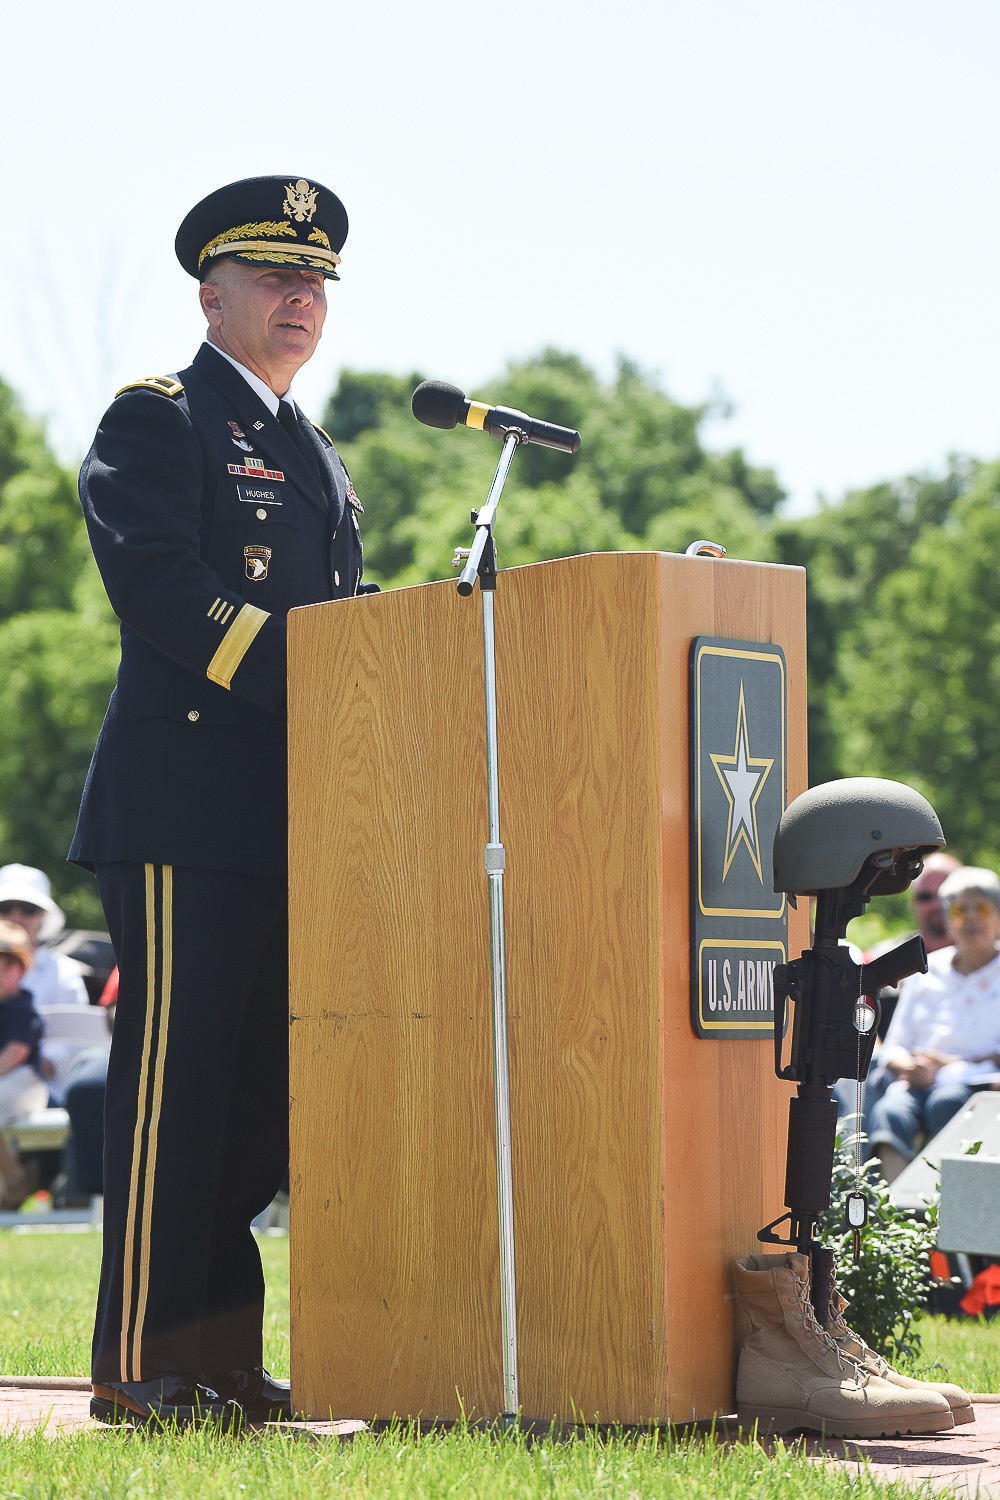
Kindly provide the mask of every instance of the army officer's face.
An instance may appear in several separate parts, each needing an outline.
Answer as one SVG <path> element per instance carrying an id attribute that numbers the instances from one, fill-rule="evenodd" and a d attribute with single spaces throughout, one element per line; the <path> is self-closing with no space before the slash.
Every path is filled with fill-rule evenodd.
<path id="1" fill-rule="evenodd" d="M 222 261 L 200 289 L 202 307 L 210 326 L 209 340 L 258 375 L 279 397 L 285 393 L 297 369 L 310 358 L 320 338 L 326 315 L 325 280 L 319 273 L 300 269 L 257 266 L 230 258 Z"/>

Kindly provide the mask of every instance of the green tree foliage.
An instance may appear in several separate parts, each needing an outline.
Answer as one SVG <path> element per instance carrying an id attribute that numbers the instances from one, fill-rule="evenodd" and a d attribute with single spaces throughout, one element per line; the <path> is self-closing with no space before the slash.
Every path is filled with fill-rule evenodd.
<path id="1" fill-rule="evenodd" d="M 774 560 L 807 568 L 807 616 L 809 688 L 809 760 L 811 784 L 848 774 L 876 774 L 875 765 L 886 765 L 883 756 L 872 761 L 867 751 L 858 759 L 861 746 L 847 719 L 851 711 L 844 696 L 845 681 L 853 675 L 855 654 L 862 651 L 871 621 L 881 615 L 880 591 L 887 580 L 906 567 L 920 537 L 936 537 L 978 472 L 976 463 L 953 457 L 943 477 L 918 476 L 850 493 L 838 504 L 825 503 L 817 514 L 795 520 L 776 520 L 771 533 Z M 890 633 L 898 628 L 898 622 L 888 622 Z"/>
<path id="2" fill-rule="evenodd" d="M 874 590 L 869 608 L 841 644 L 838 674 L 829 700 L 840 726 L 840 754 L 844 763 L 909 782 L 928 796 L 940 816 L 946 836 L 965 861 L 1000 868 L 1000 740 L 997 733 L 997 706 L 1000 694 L 1000 464 L 982 466 L 940 521 L 925 524 L 908 553 Z"/>
<path id="3" fill-rule="evenodd" d="M 415 373 L 405 378 L 383 373 L 360 374 L 346 369 L 341 376 L 336 389 L 328 403 L 324 419 L 326 426 L 340 445 L 352 441 L 363 432 L 379 427 L 407 404 L 412 391 L 424 377 Z"/>
<path id="4" fill-rule="evenodd" d="M 532 446 L 517 453 L 495 530 L 502 567 L 591 551 L 656 548 L 681 551 L 693 540 L 706 536 L 722 541 L 735 557 L 770 557 L 767 520 L 783 495 L 771 471 L 752 468 L 738 450 L 720 455 L 706 452 L 699 433 L 710 409 L 679 406 L 627 361 L 620 362 L 614 382 L 607 386 L 576 356 L 549 349 L 530 361 L 512 366 L 488 388 L 497 403 L 538 414 L 584 433 L 584 443 L 575 457 Z M 366 511 L 364 530 L 368 573 L 386 586 L 449 577 L 453 548 L 471 541 L 470 509 L 485 500 L 500 451 L 497 443 L 464 428 L 451 435 L 419 425 L 410 414 L 410 397 L 420 375 L 403 378 L 346 371 L 329 403 L 323 420 L 340 447 Z"/>
<path id="5" fill-rule="evenodd" d="M 59 466 L 46 445 L 41 426 L 28 420 L 19 410 L 10 389 L 0 381 L 0 620 L 28 610 L 72 608 L 73 595 L 82 571 L 92 566 L 73 478 Z"/>
<path id="6" fill-rule="evenodd" d="M 113 682 L 117 660 L 117 630 L 91 557 L 73 476 L 61 468 L 46 445 L 42 428 L 25 417 L 9 388 L 0 381 L 0 722 L 0 862 L 19 861 L 45 869 L 71 924 L 102 927 L 103 921 L 92 877 L 64 863 L 88 763 Z"/>
<path id="7" fill-rule="evenodd" d="M 71 925 L 104 927 L 92 876 L 65 863 L 89 762 L 118 664 L 118 634 L 114 620 L 104 616 L 88 619 L 74 612 L 51 610 L 19 614 L 0 624 L 0 659 L 8 665 L 0 677 L 0 721 L 6 726 L 0 740 L 0 844 L 5 856 L 40 867 L 48 872 Z"/>
<path id="8" fill-rule="evenodd" d="M 581 430 L 584 444 L 574 457 L 530 446 L 517 453 L 500 509 L 497 533 L 501 567 L 593 551 L 636 549 L 682 551 L 696 537 L 721 541 L 733 556 L 801 565 L 807 569 L 811 783 L 846 774 L 883 774 L 912 782 L 931 798 L 962 857 L 1000 864 L 1000 750 L 994 725 L 1000 639 L 1000 470 L 953 458 L 945 473 L 878 484 L 794 521 L 780 516 L 781 489 L 772 471 L 753 467 L 740 451 L 709 452 L 702 431 L 718 406 L 683 407 L 626 359 L 605 383 L 575 355 L 549 349 L 485 385 L 493 400 Z M 116 626 L 90 555 L 73 479 L 49 452 L 41 427 L 24 416 L 8 387 L 0 383 L 0 714 L 0 862 L 15 859 L 46 867 L 72 919 L 82 925 L 102 923 L 92 880 L 63 863 L 88 759 L 113 682 L 117 657 Z M 366 509 L 363 525 L 369 575 L 387 587 L 452 577 L 452 552 L 472 539 L 469 509 L 485 501 L 500 444 L 465 428 L 450 434 L 419 425 L 410 413 L 410 396 L 421 375 L 344 371 L 322 419 L 338 443 Z"/>

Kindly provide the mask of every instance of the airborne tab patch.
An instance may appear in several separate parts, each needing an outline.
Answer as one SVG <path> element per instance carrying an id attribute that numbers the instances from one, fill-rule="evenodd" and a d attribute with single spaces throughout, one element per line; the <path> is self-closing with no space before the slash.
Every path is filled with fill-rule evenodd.
<path id="1" fill-rule="evenodd" d="M 183 394 L 184 389 L 183 384 L 169 376 L 152 376 L 135 380 L 121 387 L 115 394 L 115 399 L 132 390 L 141 389 L 152 390 L 171 398 L 176 399 Z"/>

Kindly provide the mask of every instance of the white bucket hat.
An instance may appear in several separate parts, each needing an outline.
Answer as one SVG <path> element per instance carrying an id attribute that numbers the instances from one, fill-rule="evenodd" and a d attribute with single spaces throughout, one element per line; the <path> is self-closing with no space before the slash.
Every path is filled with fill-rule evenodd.
<path id="1" fill-rule="evenodd" d="M 947 909 L 963 895 L 970 892 L 983 896 L 1000 912 L 1000 878 L 993 870 L 983 867 L 963 866 L 950 873 L 940 887 L 938 896 Z"/>
<path id="2" fill-rule="evenodd" d="M 18 864 L 9 864 L 0 868 L 0 904 L 11 901 L 17 901 L 38 906 L 46 913 L 39 931 L 39 942 L 48 942 L 59 934 L 65 925 L 64 913 L 51 897 L 51 886 L 49 878 L 39 869 Z"/>

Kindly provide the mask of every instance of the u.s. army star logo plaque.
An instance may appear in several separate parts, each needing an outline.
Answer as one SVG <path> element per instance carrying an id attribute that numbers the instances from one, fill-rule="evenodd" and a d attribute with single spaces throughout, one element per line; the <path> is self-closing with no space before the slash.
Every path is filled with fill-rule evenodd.
<path id="1" fill-rule="evenodd" d="M 757 1037 L 770 1033 L 773 1023 L 773 969 L 787 960 L 787 907 L 784 895 L 772 891 L 771 849 L 786 797 L 786 672 L 783 651 L 774 645 L 700 637 L 691 644 L 691 804 L 692 1024 L 699 1037 Z"/>

